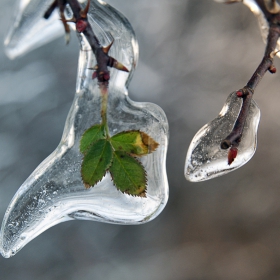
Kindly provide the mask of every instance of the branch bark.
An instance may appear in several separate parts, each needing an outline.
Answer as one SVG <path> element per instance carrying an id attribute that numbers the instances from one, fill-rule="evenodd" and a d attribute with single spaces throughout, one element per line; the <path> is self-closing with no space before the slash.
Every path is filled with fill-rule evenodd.
<path id="1" fill-rule="evenodd" d="M 64 25 L 65 30 L 67 39 L 69 37 L 70 29 L 67 22 L 72 22 L 76 23 L 76 32 L 83 33 L 91 47 L 97 61 L 97 65 L 94 67 L 95 71 L 93 74 L 93 78 L 97 78 L 98 82 L 103 83 L 108 83 L 110 77 L 110 73 L 107 67 L 113 67 L 117 69 L 122 71 L 129 72 L 127 68 L 115 59 L 108 55 L 109 50 L 113 42 L 111 43 L 109 47 L 103 47 L 94 33 L 90 24 L 88 21 L 87 15 L 90 5 L 90 0 L 89 0 L 85 9 L 82 9 L 80 3 L 76 0 L 55 0 L 50 7 L 45 13 L 44 18 L 48 19 L 54 10 L 58 7 L 60 11 L 61 19 Z M 70 20 L 65 20 L 64 11 L 67 3 L 69 5 L 73 13 L 73 18 Z"/>

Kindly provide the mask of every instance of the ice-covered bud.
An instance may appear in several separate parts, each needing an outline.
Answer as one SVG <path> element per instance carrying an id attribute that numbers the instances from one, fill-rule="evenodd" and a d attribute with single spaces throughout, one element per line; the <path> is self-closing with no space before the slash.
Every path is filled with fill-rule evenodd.
<path id="1" fill-rule="evenodd" d="M 223 175 L 240 167 L 249 161 L 256 151 L 257 141 L 257 131 L 260 118 L 260 111 L 255 101 L 253 99 L 251 102 L 243 131 L 241 140 L 238 144 L 238 156 L 237 153 L 237 148 L 229 141 L 225 141 L 226 138 L 232 130 L 238 117 L 243 103 L 243 99 L 237 96 L 239 91 L 235 91 L 229 95 L 219 115 L 213 120 L 201 128 L 194 137 L 189 147 L 185 164 L 185 175 L 188 180 L 193 182 L 197 182 L 206 180 Z"/>
<path id="2" fill-rule="evenodd" d="M 85 30 L 88 24 L 86 20 L 82 19 L 81 19 L 77 21 L 76 24 L 76 28 L 77 32 L 81 33 L 82 32 Z"/>

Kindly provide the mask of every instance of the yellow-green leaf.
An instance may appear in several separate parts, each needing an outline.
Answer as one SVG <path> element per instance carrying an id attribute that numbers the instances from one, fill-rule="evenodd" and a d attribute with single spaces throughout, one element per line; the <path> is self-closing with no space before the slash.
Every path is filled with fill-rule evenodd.
<path id="1" fill-rule="evenodd" d="M 145 133 L 140 131 L 133 130 L 131 131 L 126 131 L 119 133 L 115 135 L 111 138 L 111 142 L 113 146 L 116 151 L 122 151 L 139 156 L 145 155 L 154 151 L 155 151 L 159 144 L 151 137 Z"/>
<path id="2" fill-rule="evenodd" d="M 87 130 L 86 130 L 82 137 L 80 141 L 80 149 L 81 153 L 85 154 L 89 147 L 95 142 L 100 139 L 104 139 L 105 138 L 104 133 L 104 125 L 96 125 L 91 127 Z"/>
<path id="3" fill-rule="evenodd" d="M 113 149 L 111 145 L 107 140 L 103 139 L 98 139 L 95 143 L 91 145 L 86 154 L 83 160 L 81 169 L 81 173 L 83 181 L 86 187 L 94 186 L 97 182 L 101 180 L 110 166 L 112 162 L 113 154 Z"/>
<path id="4" fill-rule="evenodd" d="M 112 164 L 109 169 L 114 183 L 117 188 L 124 193 L 136 196 L 140 196 L 145 197 L 145 195 L 147 184 L 146 174 L 144 168 L 140 162 L 136 159 L 124 152 L 118 151 L 113 152 L 113 159 Z"/>

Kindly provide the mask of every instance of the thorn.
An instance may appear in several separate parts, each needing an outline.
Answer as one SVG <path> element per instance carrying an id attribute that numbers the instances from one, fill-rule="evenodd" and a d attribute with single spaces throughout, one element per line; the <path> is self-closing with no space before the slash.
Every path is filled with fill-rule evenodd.
<path id="1" fill-rule="evenodd" d="M 85 8 L 85 9 L 80 11 L 80 16 L 85 19 L 87 18 L 87 15 L 89 10 L 90 4 L 90 0 L 88 0 L 87 4 Z"/>
<path id="2" fill-rule="evenodd" d="M 276 73 L 277 70 L 275 66 L 273 65 L 271 65 L 268 70 L 269 72 L 273 74 Z"/>
<path id="3" fill-rule="evenodd" d="M 109 54 L 108 53 L 114 42 L 114 38 L 111 43 L 107 46 L 102 48 L 102 49 L 105 54 Z"/>
<path id="4" fill-rule="evenodd" d="M 116 60 L 115 60 L 112 67 L 125 72 L 129 72 L 129 70 L 122 64 Z"/>
<path id="5" fill-rule="evenodd" d="M 61 13 L 61 19 L 60 19 L 62 22 L 64 27 L 65 33 L 65 37 L 66 45 L 69 44 L 70 40 L 70 28 L 68 24 L 66 23 L 69 22 L 73 19 L 69 20 L 66 20 L 63 13 Z"/>
<path id="6" fill-rule="evenodd" d="M 76 23 L 77 21 L 74 17 L 68 20 L 67 21 L 65 17 L 60 19 L 63 23 L 71 22 Z"/>
<path id="7" fill-rule="evenodd" d="M 231 147 L 228 153 L 228 165 L 231 165 L 232 163 L 235 159 L 237 155 L 238 151 L 239 150 L 235 147 Z"/>
<path id="8" fill-rule="evenodd" d="M 278 54 L 279 51 L 280 53 L 280 50 L 276 50 L 278 51 L 272 51 L 270 54 L 270 58 L 274 59 L 273 58 Z"/>

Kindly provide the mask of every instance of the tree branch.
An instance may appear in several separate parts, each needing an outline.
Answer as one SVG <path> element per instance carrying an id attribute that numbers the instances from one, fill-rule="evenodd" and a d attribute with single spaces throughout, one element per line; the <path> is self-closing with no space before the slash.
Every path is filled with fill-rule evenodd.
<path id="1" fill-rule="evenodd" d="M 271 0 L 255 0 L 263 12 L 269 24 L 269 30 L 265 52 L 263 58 L 261 62 L 252 76 L 246 85 L 236 93 L 238 97 L 243 99 L 241 109 L 238 117 L 231 132 L 221 143 L 221 148 L 226 149 L 231 148 L 229 152 L 228 159 L 229 166 L 233 161 L 237 154 L 237 148 L 241 140 L 246 120 L 248 115 L 251 102 L 255 89 L 260 81 L 267 71 L 274 73 L 276 72 L 276 68 L 273 65 L 273 59 L 276 54 L 275 50 L 277 45 L 277 42 L 280 36 L 280 11 L 273 14 L 271 11 L 275 12 L 277 8 L 275 1 Z M 271 4 L 269 12 L 267 8 L 268 4 Z M 234 149 L 234 158 L 232 155 Z M 275 7 L 271 6 L 275 3 Z"/>
<path id="2" fill-rule="evenodd" d="M 83 10 L 80 4 L 77 0 L 55 0 L 50 7 L 46 12 L 44 16 L 47 19 L 57 7 L 59 8 L 62 22 L 63 22 L 66 34 L 66 41 L 68 41 L 70 29 L 67 23 L 72 22 L 76 23 L 76 31 L 84 34 L 95 56 L 97 61 L 97 65 L 93 68 L 95 71 L 93 74 L 93 78 L 97 78 L 98 82 L 103 83 L 107 83 L 110 78 L 110 73 L 107 67 L 112 67 L 122 71 L 129 72 L 127 68 L 115 59 L 108 55 L 109 50 L 113 43 L 113 42 L 107 47 L 103 47 L 94 33 L 88 21 L 87 14 L 89 10 L 90 4 L 90 0 L 88 0 L 87 6 Z M 69 5 L 73 13 L 73 18 L 70 20 L 65 20 L 64 11 L 67 3 Z"/>

